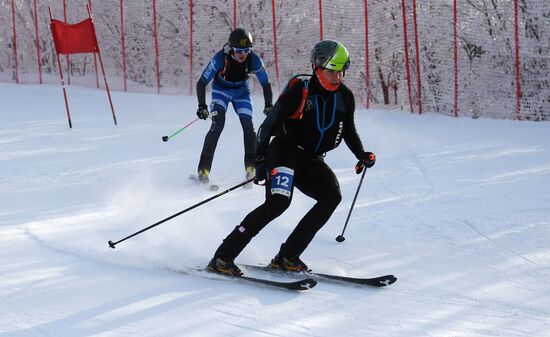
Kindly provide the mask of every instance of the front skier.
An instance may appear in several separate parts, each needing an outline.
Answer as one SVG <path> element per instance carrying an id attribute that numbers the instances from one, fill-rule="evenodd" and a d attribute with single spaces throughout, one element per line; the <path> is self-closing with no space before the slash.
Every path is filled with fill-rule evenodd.
<path id="1" fill-rule="evenodd" d="M 376 158 L 372 152 L 365 152 L 354 123 L 355 102 L 353 94 L 341 81 L 350 64 L 348 51 L 340 42 L 332 40 L 322 40 L 315 45 L 311 52 L 311 61 L 313 74 L 309 80 L 296 81 L 282 93 L 270 113 L 259 128 L 256 139 L 256 184 L 265 180 L 266 196 L 265 202 L 247 215 L 244 219 L 222 242 L 208 265 L 210 271 L 231 275 L 242 275 L 240 269 L 234 264 L 234 260 L 251 240 L 262 229 L 270 222 L 281 215 L 290 205 L 294 187 L 315 200 L 316 204 L 304 215 L 271 262 L 270 267 L 291 271 L 308 271 L 307 265 L 299 258 L 318 231 L 328 220 L 341 200 L 341 193 L 337 177 L 323 159 L 325 153 L 337 147 L 343 139 L 359 161 L 356 167 L 373 167 Z"/>

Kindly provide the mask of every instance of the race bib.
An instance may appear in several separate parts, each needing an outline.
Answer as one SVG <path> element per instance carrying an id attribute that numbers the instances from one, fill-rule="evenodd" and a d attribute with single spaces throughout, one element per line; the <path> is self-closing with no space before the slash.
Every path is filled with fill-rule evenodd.
<path id="1" fill-rule="evenodd" d="M 272 170 L 271 181 L 271 195 L 278 194 L 283 195 L 290 198 L 292 193 L 293 181 L 294 170 L 286 167 L 278 167 Z"/>

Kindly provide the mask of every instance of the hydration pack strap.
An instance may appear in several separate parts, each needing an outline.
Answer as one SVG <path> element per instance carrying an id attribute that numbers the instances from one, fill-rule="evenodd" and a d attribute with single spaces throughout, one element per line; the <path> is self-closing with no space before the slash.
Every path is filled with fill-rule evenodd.
<path id="1" fill-rule="evenodd" d="M 287 86 L 287 90 L 301 81 L 303 85 L 302 90 L 302 98 L 300 103 L 296 111 L 289 116 L 289 119 L 301 119 L 303 116 L 303 112 L 308 95 L 309 89 L 309 78 L 307 79 L 302 79 L 298 77 L 301 76 L 305 76 L 303 75 L 296 75 L 296 76 L 292 78 L 289 82 Z M 310 75 L 304 75 L 307 76 L 312 76 Z"/>

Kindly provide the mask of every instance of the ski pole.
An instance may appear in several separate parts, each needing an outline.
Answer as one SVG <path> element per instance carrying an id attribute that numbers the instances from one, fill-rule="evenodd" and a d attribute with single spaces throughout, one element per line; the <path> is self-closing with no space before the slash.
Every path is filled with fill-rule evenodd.
<path id="1" fill-rule="evenodd" d="M 175 136 L 182 131 L 191 125 L 198 120 L 200 119 L 198 117 L 196 118 L 183 127 L 177 130 L 176 132 L 169 136 L 163 136 L 162 139 L 165 143 L 166 142 L 170 139 Z"/>
<path id="2" fill-rule="evenodd" d="M 251 178 L 217 194 L 185 209 L 168 217 L 153 224 L 116 242 L 108 241 L 109 247 L 114 249 L 116 245 L 124 241 L 137 235 L 153 228 L 167 221 L 176 217 L 193 209 L 206 203 L 219 197 L 236 189 L 253 181 L 256 178 Z"/>
<path id="3" fill-rule="evenodd" d="M 343 242 L 346 238 L 343 236 L 347 226 L 349 220 L 360 189 L 367 169 L 365 168 L 361 176 L 355 195 L 351 205 L 351 207 L 346 220 L 341 234 L 334 239 L 338 242 Z"/>

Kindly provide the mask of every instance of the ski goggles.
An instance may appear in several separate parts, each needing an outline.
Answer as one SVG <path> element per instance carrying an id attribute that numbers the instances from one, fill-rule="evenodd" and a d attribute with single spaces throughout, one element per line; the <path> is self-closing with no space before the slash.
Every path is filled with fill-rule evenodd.
<path id="1" fill-rule="evenodd" d="M 236 48 L 234 47 L 232 48 L 235 53 L 242 54 L 248 54 L 250 52 L 250 48 Z"/>

